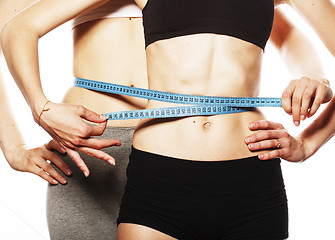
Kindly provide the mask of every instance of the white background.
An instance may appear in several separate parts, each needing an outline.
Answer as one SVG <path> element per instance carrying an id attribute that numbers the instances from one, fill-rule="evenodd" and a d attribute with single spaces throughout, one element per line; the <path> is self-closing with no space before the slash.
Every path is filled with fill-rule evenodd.
<path id="1" fill-rule="evenodd" d="M 334 228 L 335 224 L 335 137 L 325 145 L 312 157 L 302 164 L 282 162 L 283 172 L 289 201 L 290 221 L 290 240 L 335 240 L 335 234 Z M 0 239 L 49 239 L 47 229 L 45 208 L 47 183 L 33 174 L 17 172 L 11 169 L 0 152 Z M 40 64 L 43 87 L 47 97 L 52 101 L 60 102 L 67 89 L 73 84 L 72 67 L 72 40 L 71 25 L 68 23 L 53 31 L 40 40 Z M 33 121 L 27 105 L 2 61 L 1 67 L 4 71 L 4 75 L 8 89 L 9 98 L 19 126 L 29 147 L 37 147 L 49 140 L 49 136 Z M 268 45 L 265 52 L 263 70 L 261 96 L 268 97 L 280 97 L 282 92 L 292 77 L 287 72 L 281 61 L 272 46 Z M 306 35 L 312 38 L 321 54 L 328 78 L 335 87 L 334 59 L 317 39 L 312 31 L 303 25 L 299 19 L 295 19 L 303 28 Z M 291 118 L 280 109 L 264 109 L 269 120 L 282 122 L 292 135 L 297 135 L 314 119 L 305 121 L 300 127 L 294 127 Z"/>

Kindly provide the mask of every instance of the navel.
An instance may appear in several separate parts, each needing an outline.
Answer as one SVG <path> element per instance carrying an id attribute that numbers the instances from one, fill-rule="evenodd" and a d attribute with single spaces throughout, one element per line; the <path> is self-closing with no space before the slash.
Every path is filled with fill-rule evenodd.
<path id="1" fill-rule="evenodd" d="M 203 124 L 205 125 L 203 125 L 205 129 L 210 129 L 212 125 L 213 124 L 209 121 L 208 121 Z"/>

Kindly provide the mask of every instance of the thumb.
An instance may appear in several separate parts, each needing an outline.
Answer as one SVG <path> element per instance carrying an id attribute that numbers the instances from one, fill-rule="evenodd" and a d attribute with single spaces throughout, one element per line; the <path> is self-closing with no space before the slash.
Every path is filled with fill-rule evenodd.
<path id="1" fill-rule="evenodd" d="M 97 123 L 101 123 L 107 120 L 108 117 L 104 115 L 100 114 L 98 114 L 94 112 L 83 107 L 83 109 L 80 115 L 80 116 L 86 120 L 90 121 L 91 122 Z"/>
<path id="2" fill-rule="evenodd" d="M 45 146 L 48 150 L 53 151 L 51 150 L 56 150 L 61 153 L 65 154 L 66 152 L 66 151 L 59 143 L 52 139 L 52 140 L 45 144 Z"/>

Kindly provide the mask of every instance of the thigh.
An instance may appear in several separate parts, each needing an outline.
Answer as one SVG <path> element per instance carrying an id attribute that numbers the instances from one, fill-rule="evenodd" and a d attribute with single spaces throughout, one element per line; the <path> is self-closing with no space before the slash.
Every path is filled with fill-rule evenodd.
<path id="1" fill-rule="evenodd" d="M 122 223 L 118 225 L 117 235 L 117 239 L 120 240 L 135 240 L 133 239 L 140 240 L 171 240 L 176 239 L 156 230 L 145 226 L 135 224 L 127 223 Z"/>
<path id="2" fill-rule="evenodd" d="M 68 156 L 62 156 L 63 160 L 69 165 L 73 173 L 68 179 L 68 183 L 64 185 L 59 184 L 55 186 L 51 185 L 48 186 L 47 201 L 47 214 L 48 226 L 51 240 L 73 239 L 116 239 L 116 220 L 119 212 L 119 208 L 126 181 L 125 173 L 128 162 L 131 147 L 133 128 L 107 128 L 103 137 L 121 138 L 122 146 L 107 148 L 104 150 L 117 160 L 116 166 L 112 166 L 101 160 L 82 154 L 81 156 L 88 166 L 91 172 L 90 176 L 86 178 L 79 169 Z"/>

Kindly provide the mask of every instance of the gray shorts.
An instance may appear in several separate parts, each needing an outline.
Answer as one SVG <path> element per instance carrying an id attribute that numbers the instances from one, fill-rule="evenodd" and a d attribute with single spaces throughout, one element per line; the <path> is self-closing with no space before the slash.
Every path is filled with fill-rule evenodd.
<path id="1" fill-rule="evenodd" d="M 58 240 L 62 239 L 71 240 L 78 239 L 82 240 L 89 239 L 116 239 L 116 220 L 118 216 L 120 203 L 123 193 L 126 180 L 126 170 L 128 163 L 131 150 L 132 140 L 135 127 L 107 127 L 101 138 L 112 138 L 119 139 L 122 145 L 108 148 L 104 150 L 116 159 L 116 166 L 113 166 L 103 161 L 81 153 L 82 158 L 90 170 L 90 175 L 87 179 L 80 170 L 68 156 L 62 156 L 62 158 L 69 166 L 73 173 L 71 177 L 66 177 L 69 182 L 65 185 L 53 185 L 49 184 L 47 194 L 47 218 L 49 231 L 51 240 Z"/>

